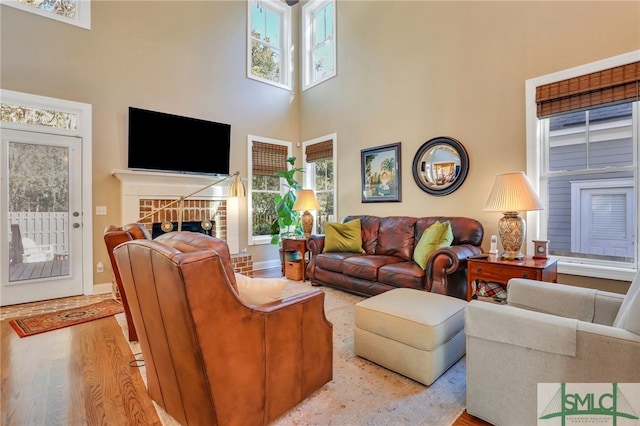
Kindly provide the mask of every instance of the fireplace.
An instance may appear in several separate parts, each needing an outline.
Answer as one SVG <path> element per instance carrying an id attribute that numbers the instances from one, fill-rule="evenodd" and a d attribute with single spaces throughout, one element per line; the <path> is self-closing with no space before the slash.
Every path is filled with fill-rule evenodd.
<path id="1" fill-rule="evenodd" d="M 203 233 L 212 236 L 212 230 L 215 230 L 215 221 L 188 221 L 181 224 L 178 222 L 156 222 L 152 224 L 151 234 L 153 239 L 167 232 L 182 230 L 182 231 L 186 231 Z"/>
<path id="2" fill-rule="evenodd" d="M 226 241 L 232 254 L 239 253 L 238 218 L 238 198 L 229 197 L 229 190 L 232 180 L 222 182 L 199 192 L 181 202 L 175 202 L 187 194 L 191 194 L 220 179 L 212 176 L 126 170 L 115 170 L 111 173 L 121 182 L 121 223 L 137 222 L 140 218 L 172 203 L 170 207 L 156 213 L 141 222 L 153 233 L 153 223 L 177 222 L 182 214 L 182 222 L 200 222 L 207 220 L 216 225 L 211 229 L 211 234 Z"/>

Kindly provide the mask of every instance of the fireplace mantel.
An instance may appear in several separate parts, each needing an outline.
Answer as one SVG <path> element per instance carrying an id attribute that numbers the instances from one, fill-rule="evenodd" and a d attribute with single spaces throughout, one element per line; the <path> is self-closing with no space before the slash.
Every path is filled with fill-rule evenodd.
<path id="1" fill-rule="evenodd" d="M 121 183 L 121 219 L 123 223 L 137 222 L 140 217 L 140 199 L 177 199 L 198 191 L 190 199 L 226 200 L 227 216 L 227 243 L 231 253 L 239 253 L 238 214 L 238 205 L 237 198 L 229 197 L 229 190 L 233 179 L 226 180 L 208 188 L 206 186 L 225 178 L 225 176 L 216 176 L 158 172 L 115 169 L 111 173 Z"/>

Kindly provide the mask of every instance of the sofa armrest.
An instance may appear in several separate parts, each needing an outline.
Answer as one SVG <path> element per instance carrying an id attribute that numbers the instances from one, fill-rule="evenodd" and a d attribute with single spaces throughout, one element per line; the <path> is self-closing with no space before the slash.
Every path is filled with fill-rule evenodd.
<path id="1" fill-rule="evenodd" d="M 312 256 L 322 253 L 324 248 L 325 236 L 324 234 L 314 234 L 309 237 L 307 241 L 307 245 L 308 249 L 311 253 Z"/>
<path id="2" fill-rule="evenodd" d="M 470 256 L 476 255 L 482 252 L 482 248 L 469 244 L 462 244 L 443 248 L 437 250 L 429 257 L 425 271 L 425 283 L 431 283 L 431 288 L 427 288 L 428 291 L 448 295 L 453 295 L 460 298 L 466 299 L 466 259 Z M 459 272 L 461 276 L 459 280 L 465 289 L 451 288 L 455 284 L 450 281 L 448 276 Z"/>
<path id="3" fill-rule="evenodd" d="M 507 304 L 524 309 L 556 315 L 588 322 L 594 322 L 608 325 L 612 324 L 624 296 L 619 294 L 562 284 L 543 282 L 529 279 L 513 278 L 508 282 Z"/>

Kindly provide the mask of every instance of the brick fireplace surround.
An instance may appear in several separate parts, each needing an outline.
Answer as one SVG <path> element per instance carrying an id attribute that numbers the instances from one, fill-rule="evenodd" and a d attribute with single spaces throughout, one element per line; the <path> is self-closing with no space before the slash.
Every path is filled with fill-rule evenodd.
<path id="1" fill-rule="evenodd" d="M 220 179 L 215 177 L 207 176 L 124 170 L 115 170 L 111 173 L 121 182 L 121 191 L 122 223 L 132 223 L 184 196 L 192 193 Z M 211 234 L 226 241 L 231 253 L 232 266 L 235 271 L 249 276 L 253 276 L 253 264 L 251 255 L 239 253 L 238 222 L 238 214 L 237 199 L 228 196 L 231 179 L 201 191 L 182 202 L 182 222 L 209 220 L 215 224 Z M 178 222 L 181 207 L 179 202 L 141 221 L 151 232 L 152 224 L 162 222 Z"/>

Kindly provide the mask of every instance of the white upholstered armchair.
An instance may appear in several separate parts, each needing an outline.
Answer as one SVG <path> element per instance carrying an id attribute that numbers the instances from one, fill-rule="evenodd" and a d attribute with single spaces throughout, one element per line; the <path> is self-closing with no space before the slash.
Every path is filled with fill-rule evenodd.
<path id="1" fill-rule="evenodd" d="M 467 374 L 467 410 L 469 414 L 496 425 L 537 425 L 537 383 L 640 383 L 640 279 L 637 274 L 626 295 L 559 284 L 548 283 L 524 279 L 511 279 L 508 285 L 507 305 L 501 305 L 473 300 L 465 307 L 465 330 L 467 342 L 466 362 Z"/>

